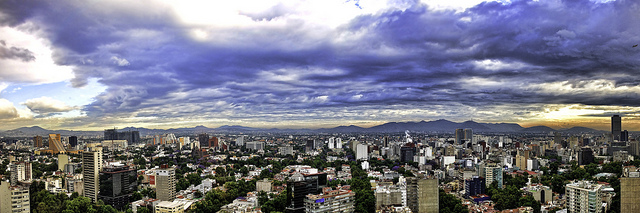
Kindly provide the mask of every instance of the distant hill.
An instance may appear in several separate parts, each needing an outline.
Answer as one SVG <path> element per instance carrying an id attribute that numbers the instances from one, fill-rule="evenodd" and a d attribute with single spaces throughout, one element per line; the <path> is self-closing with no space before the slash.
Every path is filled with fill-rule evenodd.
<path id="1" fill-rule="evenodd" d="M 536 133 L 544 133 L 555 132 L 556 130 L 552 128 L 545 126 L 533 126 L 535 127 L 530 127 L 522 129 L 521 132 Z"/>
<path id="2" fill-rule="evenodd" d="M 139 131 L 141 136 L 152 135 L 161 135 L 170 133 L 179 134 L 222 133 L 241 133 L 264 132 L 303 133 L 392 133 L 403 132 L 407 130 L 414 132 L 429 132 L 452 133 L 457 129 L 470 128 L 476 133 L 546 133 L 560 131 L 564 133 L 577 134 L 590 132 L 594 133 L 603 132 L 598 130 L 584 127 L 575 127 L 568 129 L 558 130 L 545 126 L 537 126 L 525 128 L 515 123 L 481 123 L 473 121 L 467 121 L 459 123 L 441 119 L 440 120 L 412 122 L 390 122 L 367 128 L 353 125 L 347 126 L 340 126 L 332 128 L 312 129 L 288 129 L 266 128 L 258 128 L 235 125 L 226 125 L 215 128 L 210 128 L 202 125 L 188 128 L 156 129 L 129 127 L 118 129 L 118 131 Z M 23 127 L 3 132 L 0 132 L 0 136 L 11 137 L 29 137 L 37 135 L 45 136 L 51 133 L 56 133 L 64 135 L 89 136 L 102 136 L 104 131 L 80 131 L 58 130 L 49 130 L 36 126 L 30 127 Z"/>
<path id="3" fill-rule="evenodd" d="M 559 131 L 566 133 L 572 133 L 576 134 L 581 133 L 598 133 L 605 132 L 607 131 L 598 130 L 590 128 L 585 127 L 581 127 L 577 126 L 579 127 L 574 127 L 567 129 L 562 129 Z"/>

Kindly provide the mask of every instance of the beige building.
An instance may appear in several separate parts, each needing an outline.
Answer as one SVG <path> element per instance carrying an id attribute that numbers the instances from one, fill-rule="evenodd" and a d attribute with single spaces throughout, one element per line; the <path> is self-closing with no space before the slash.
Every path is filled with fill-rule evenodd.
<path id="1" fill-rule="evenodd" d="M 24 188 L 17 186 L 11 186 L 6 182 L 0 181 L 0 213 L 30 213 L 30 205 L 29 190 L 28 188 Z"/>
<path id="2" fill-rule="evenodd" d="M 256 191 L 261 192 L 259 191 L 271 192 L 271 188 L 272 182 L 269 180 L 265 178 L 265 179 L 257 181 L 256 184 Z"/>
<path id="3" fill-rule="evenodd" d="M 406 204 L 404 200 L 406 199 L 406 191 L 401 189 L 401 188 L 394 185 L 389 186 L 378 186 L 375 191 L 376 201 L 376 210 L 381 210 L 388 206 L 405 206 Z"/>
<path id="4" fill-rule="evenodd" d="M 127 140 L 105 140 L 101 142 L 101 144 L 102 146 L 107 148 L 110 150 L 122 150 L 127 148 L 128 144 Z"/>
<path id="5" fill-rule="evenodd" d="M 49 148 L 52 152 L 54 154 L 65 153 L 66 151 L 66 150 L 63 145 L 61 139 L 61 135 L 59 134 L 49 134 Z"/>
<path id="6" fill-rule="evenodd" d="M 621 201 L 621 213 L 629 213 L 640 212 L 640 173 L 634 169 L 634 171 L 627 171 L 630 169 L 625 168 L 624 176 L 620 179 Z"/>
<path id="7" fill-rule="evenodd" d="M 515 159 L 516 159 L 515 166 L 519 168 L 521 170 L 526 170 L 527 168 L 527 158 L 525 156 L 517 155 Z"/>
<path id="8" fill-rule="evenodd" d="M 432 178 L 427 179 L 417 178 L 407 178 L 407 205 L 413 212 L 418 213 L 439 213 L 439 196 L 438 179 Z"/>
<path id="9" fill-rule="evenodd" d="M 155 207 L 155 213 L 184 213 L 184 208 L 182 203 L 178 202 L 160 201 Z"/>
<path id="10" fill-rule="evenodd" d="M 156 198 L 162 201 L 173 201 L 176 196 L 176 191 L 175 168 L 171 168 L 163 164 L 162 168 L 157 170 L 155 178 L 156 186 Z"/>
<path id="11" fill-rule="evenodd" d="M 65 154 L 59 154 L 58 157 L 58 170 L 60 171 L 64 171 L 65 167 L 65 165 L 69 163 L 69 156 Z"/>
<path id="12" fill-rule="evenodd" d="M 82 153 L 83 183 L 84 196 L 90 198 L 92 202 L 96 202 L 99 191 L 99 174 L 102 168 L 102 147 L 93 147 L 88 150 Z"/>

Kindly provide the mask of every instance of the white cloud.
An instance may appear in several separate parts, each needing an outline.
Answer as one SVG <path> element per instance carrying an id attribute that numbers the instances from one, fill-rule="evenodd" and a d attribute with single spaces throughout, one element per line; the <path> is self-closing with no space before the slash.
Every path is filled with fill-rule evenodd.
<path id="1" fill-rule="evenodd" d="M 9 119 L 18 118 L 19 116 L 18 110 L 15 107 L 12 102 L 9 101 L 5 99 L 0 99 L 0 119 Z"/>
<path id="2" fill-rule="evenodd" d="M 116 57 L 117 56 L 113 56 L 112 58 L 111 56 L 111 60 L 116 64 L 119 66 L 126 66 L 130 65 L 129 61 L 125 60 L 127 59 Z"/>
<path id="3" fill-rule="evenodd" d="M 44 97 L 43 95 L 43 97 L 31 99 L 28 100 L 23 103 L 22 104 L 26 106 L 32 111 L 36 113 L 43 114 L 55 113 L 62 112 L 67 112 L 73 110 L 74 108 L 68 105 L 61 101 L 53 99 L 49 97 Z"/>
<path id="4" fill-rule="evenodd" d="M 28 22 L 15 28 L 5 27 L 0 27 L 0 40 L 4 40 L 7 46 L 28 50 L 33 53 L 35 60 L 30 60 L 26 61 L 18 58 L 0 58 L 0 81 L 9 82 L 38 83 L 46 83 L 59 82 L 71 79 L 73 77 L 72 66 L 61 66 L 56 64 L 52 56 L 53 50 L 46 40 L 40 37 L 36 31 L 20 30 L 30 28 L 31 23 Z"/>

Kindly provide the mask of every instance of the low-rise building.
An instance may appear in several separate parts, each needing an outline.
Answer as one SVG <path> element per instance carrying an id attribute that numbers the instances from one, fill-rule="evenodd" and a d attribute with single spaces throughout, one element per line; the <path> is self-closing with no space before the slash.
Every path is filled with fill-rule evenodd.
<path id="1" fill-rule="evenodd" d="M 338 186 L 334 191 L 332 188 L 328 187 L 323 188 L 322 194 L 310 194 L 306 196 L 304 200 L 305 212 L 310 213 L 338 212 L 354 212 L 355 208 L 355 193 L 350 190 L 350 185 L 344 186 Z"/>

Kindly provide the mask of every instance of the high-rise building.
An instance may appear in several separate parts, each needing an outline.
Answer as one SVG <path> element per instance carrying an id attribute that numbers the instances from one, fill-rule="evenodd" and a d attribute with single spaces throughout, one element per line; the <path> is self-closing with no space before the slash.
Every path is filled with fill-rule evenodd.
<path id="1" fill-rule="evenodd" d="M 621 212 L 623 213 L 640 212 L 640 172 L 636 170 L 632 171 L 627 171 L 623 172 L 623 176 L 620 180 L 620 193 Z M 629 170 L 626 167 L 625 170 Z"/>
<path id="2" fill-rule="evenodd" d="M 475 196 L 479 194 L 485 194 L 486 192 L 486 183 L 485 178 L 478 176 L 473 176 L 472 178 L 468 179 L 465 180 L 465 187 L 464 189 L 465 193 L 465 197 L 469 198 L 471 196 Z"/>
<path id="3" fill-rule="evenodd" d="M 236 138 L 236 146 L 244 146 L 244 136 L 238 136 L 240 137 Z"/>
<path id="4" fill-rule="evenodd" d="M 156 196 L 158 200 L 165 201 L 173 201 L 176 196 L 176 187 L 175 168 L 171 168 L 164 164 L 160 169 L 156 171 L 156 175 L 155 179 L 156 183 Z"/>
<path id="5" fill-rule="evenodd" d="M 59 134 L 49 134 L 49 148 L 52 152 L 54 154 L 65 153 L 66 151 L 66 150 L 63 145 L 61 139 L 61 135 Z"/>
<path id="6" fill-rule="evenodd" d="M 11 185 L 17 185 L 19 181 L 30 181 L 32 178 L 32 170 L 31 163 L 29 162 L 14 162 L 10 164 L 10 170 L 11 172 L 10 177 Z"/>
<path id="7" fill-rule="evenodd" d="M 516 159 L 516 167 L 517 167 L 521 170 L 526 170 L 527 168 L 527 158 L 521 155 L 517 155 L 515 159 Z"/>
<path id="8" fill-rule="evenodd" d="M 578 153 L 578 165 L 587 165 L 594 162 L 594 157 L 592 149 L 588 147 L 583 147 Z"/>
<path id="9" fill-rule="evenodd" d="M 289 178 L 287 185 L 287 193 L 289 193 L 286 198 L 290 199 L 290 204 L 286 209 L 286 213 L 300 213 L 305 212 L 305 205 L 304 200 L 307 195 L 321 193 L 321 189 L 327 186 L 327 174 L 325 173 L 306 174 L 296 173 Z"/>
<path id="10" fill-rule="evenodd" d="M 78 142 L 78 140 L 77 136 L 71 136 L 68 138 L 70 146 L 75 148 L 77 146 Z"/>
<path id="11" fill-rule="evenodd" d="M 33 139 L 33 146 L 37 148 L 39 148 L 44 147 L 43 143 L 43 139 L 42 136 L 35 136 Z"/>
<path id="12" fill-rule="evenodd" d="M 335 147 L 335 139 L 336 138 L 332 137 L 328 139 L 328 148 L 330 149 L 334 149 Z"/>
<path id="13" fill-rule="evenodd" d="M 219 147 L 219 141 L 217 137 L 213 136 L 209 139 L 209 146 L 211 147 L 215 147 L 215 148 Z"/>
<path id="14" fill-rule="evenodd" d="M 639 156 L 640 154 L 640 141 L 635 141 L 637 140 L 632 139 L 629 144 L 629 154 L 636 156 Z"/>
<path id="15" fill-rule="evenodd" d="M 305 150 L 307 153 L 312 152 L 315 148 L 315 141 L 313 140 L 307 140 L 306 144 L 305 145 Z"/>
<path id="16" fill-rule="evenodd" d="M 342 149 L 342 139 L 340 138 L 336 138 L 335 143 L 335 148 L 338 149 Z"/>
<path id="17" fill-rule="evenodd" d="M 10 186 L 8 182 L 0 181 L 0 213 L 30 213 L 30 203 L 29 188 L 20 186 Z"/>
<path id="18" fill-rule="evenodd" d="M 412 212 L 423 213 L 439 213 L 439 196 L 438 179 L 434 178 L 427 179 L 412 177 L 407 178 L 407 205 L 411 210 Z"/>
<path id="19" fill-rule="evenodd" d="M 338 187 L 334 190 L 330 187 L 325 187 L 321 194 L 311 194 L 307 195 L 304 199 L 305 213 L 325 213 L 342 212 L 349 213 L 355 211 L 355 192 L 351 191 L 349 185 Z"/>
<path id="20" fill-rule="evenodd" d="M 621 123 L 621 117 L 618 115 L 613 115 L 611 118 L 611 127 L 612 139 L 620 141 L 621 139 L 621 130 L 622 132 Z"/>
<path id="21" fill-rule="evenodd" d="M 134 191 L 136 191 L 137 173 L 135 169 L 132 169 L 125 165 L 118 164 L 114 165 L 106 165 L 100 173 L 99 193 L 98 198 L 106 204 L 110 205 L 117 209 L 122 211 L 131 201 L 131 197 Z"/>
<path id="22" fill-rule="evenodd" d="M 129 145 L 133 144 L 138 143 L 140 142 L 140 138 L 139 131 L 129 131 L 119 132 L 115 129 L 106 129 L 108 130 L 104 130 L 104 140 L 126 140 L 128 144 Z"/>
<path id="23" fill-rule="evenodd" d="M 577 181 L 565 185 L 566 206 L 569 213 L 602 213 L 602 191 L 603 185 L 594 183 L 587 181 Z"/>
<path id="24" fill-rule="evenodd" d="M 627 130 L 623 130 L 621 133 L 621 136 L 620 141 L 628 141 L 629 139 L 629 132 Z"/>
<path id="25" fill-rule="evenodd" d="M 465 140 L 469 141 L 473 143 L 473 130 L 469 128 L 465 129 L 464 130 L 464 140 Z"/>
<path id="26" fill-rule="evenodd" d="M 368 158 L 368 146 L 364 144 L 360 144 L 359 142 L 356 147 L 356 160 L 367 160 Z"/>
<path id="27" fill-rule="evenodd" d="M 84 192 L 84 196 L 90 198 L 92 202 L 96 202 L 98 197 L 99 191 L 99 175 L 102 168 L 102 147 L 98 146 L 96 147 L 92 147 L 82 153 L 82 168 L 84 187 L 83 185 Z"/>
<path id="28" fill-rule="evenodd" d="M 552 147 L 556 145 L 554 144 L 562 144 L 562 136 L 560 132 L 555 132 L 554 135 L 554 139 L 552 144 L 551 145 Z"/>
<path id="29" fill-rule="evenodd" d="M 465 134 L 464 129 L 456 129 L 455 132 L 455 143 L 458 144 L 462 144 L 463 141 L 465 137 Z"/>
<path id="30" fill-rule="evenodd" d="M 400 150 L 400 161 L 403 162 L 412 162 L 414 161 L 414 157 L 416 152 L 416 148 L 413 146 L 412 145 L 414 144 L 408 144 L 406 145 L 401 147 Z"/>
<path id="31" fill-rule="evenodd" d="M 500 165 L 493 163 L 489 163 L 491 164 L 487 164 L 484 168 L 485 172 L 486 186 L 489 187 L 494 181 L 497 182 L 498 188 L 503 188 L 503 169 Z"/>
<path id="32" fill-rule="evenodd" d="M 65 169 L 65 165 L 69 163 L 69 156 L 65 154 L 58 154 L 58 171 L 64 171 Z"/>
<path id="33" fill-rule="evenodd" d="M 200 145 L 200 148 L 208 148 L 209 146 L 209 135 L 206 133 L 202 133 L 198 135 L 198 141 Z"/>

